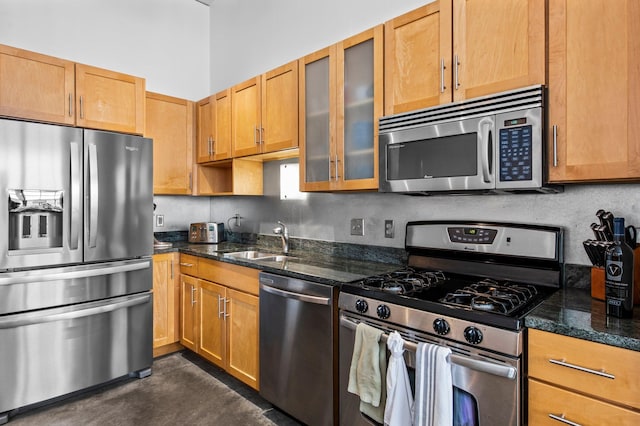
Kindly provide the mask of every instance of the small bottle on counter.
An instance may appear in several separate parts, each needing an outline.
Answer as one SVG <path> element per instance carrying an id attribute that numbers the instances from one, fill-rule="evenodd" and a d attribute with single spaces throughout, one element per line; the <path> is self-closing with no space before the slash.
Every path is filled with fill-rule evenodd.
<path id="1" fill-rule="evenodd" d="M 631 318 L 633 313 L 634 259 L 634 254 L 633 249 L 625 242 L 625 233 L 624 218 L 614 218 L 614 243 L 606 250 L 605 257 L 605 292 L 606 314 L 612 316 L 622 318 Z"/>

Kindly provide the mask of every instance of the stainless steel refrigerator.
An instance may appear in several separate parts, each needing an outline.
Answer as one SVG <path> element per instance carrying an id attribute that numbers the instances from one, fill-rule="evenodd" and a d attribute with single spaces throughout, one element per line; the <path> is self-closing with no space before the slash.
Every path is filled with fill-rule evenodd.
<path id="1" fill-rule="evenodd" d="M 8 414 L 26 406 L 105 382 L 128 374 L 149 375 L 152 362 L 152 256 L 153 244 L 152 141 L 143 137 L 0 118 L 0 424 L 8 420 Z"/>

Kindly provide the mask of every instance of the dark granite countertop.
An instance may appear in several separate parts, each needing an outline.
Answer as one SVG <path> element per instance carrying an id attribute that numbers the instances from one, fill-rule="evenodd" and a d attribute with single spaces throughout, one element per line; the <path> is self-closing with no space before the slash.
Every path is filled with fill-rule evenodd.
<path id="1" fill-rule="evenodd" d="M 555 293 L 528 315 L 525 319 L 525 325 L 530 328 L 537 329 L 567 336 L 637 351 L 640 351 L 640 307 L 635 307 L 635 314 L 633 319 L 621 319 L 605 315 L 605 302 L 591 298 L 590 288 L 567 287 Z"/>
<path id="2" fill-rule="evenodd" d="M 393 271 L 399 268 L 398 263 L 390 263 L 358 260 L 322 253 L 322 250 L 292 250 L 286 259 L 281 261 L 270 261 L 241 259 L 226 257 L 225 253 L 248 250 L 257 250 L 280 254 L 274 247 L 257 244 L 248 244 L 232 242 L 225 242 L 217 244 L 191 244 L 183 242 L 174 242 L 171 248 L 157 249 L 153 253 L 158 254 L 178 251 L 184 253 L 248 267 L 305 280 L 310 280 L 331 285 L 339 285 L 366 277 Z"/>

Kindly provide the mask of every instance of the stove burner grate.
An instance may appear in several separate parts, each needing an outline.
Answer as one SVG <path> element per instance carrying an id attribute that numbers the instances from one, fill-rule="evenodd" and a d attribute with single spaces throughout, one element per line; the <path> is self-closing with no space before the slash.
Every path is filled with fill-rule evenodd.
<path id="1" fill-rule="evenodd" d="M 485 279 L 477 283 L 474 283 L 446 295 L 440 301 L 443 303 L 469 309 L 496 313 L 508 315 L 525 305 L 537 294 L 537 290 L 534 286 L 507 282 L 500 283 L 491 279 Z"/>
<path id="2" fill-rule="evenodd" d="M 442 284 L 446 279 L 444 273 L 437 271 L 417 271 L 410 268 L 406 269 L 364 279 L 359 283 L 363 289 L 370 290 L 379 290 L 389 293 L 408 296 Z"/>

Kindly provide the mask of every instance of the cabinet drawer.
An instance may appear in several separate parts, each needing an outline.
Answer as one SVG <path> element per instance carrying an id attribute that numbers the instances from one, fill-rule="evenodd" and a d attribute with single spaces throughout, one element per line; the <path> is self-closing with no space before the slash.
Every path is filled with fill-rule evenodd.
<path id="1" fill-rule="evenodd" d="M 587 394 L 635 408 L 640 408 L 640 352 L 633 351 L 536 330 L 529 329 L 528 358 L 529 376 L 566 387 Z M 581 370 L 575 367 L 587 369 L 590 371 Z"/>
<path id="2" fill-rule="evenodd" d="M 560 426 L 566 424 L 578 424 L 584 426 L 592 425 L 597 426 L 606 424 L 619 426 L 634 425 L 640 424 L 640 413 L 565 390 L 530 379 L 529 384 L 529 396 L 528 425 L 543 425 Z M 555 416 L 574 423 L 567 423 L 550 417 Z"/>
<path id="3" fill-rule="evenodd" d="M 204 279 L 255 295 L 259 295 L 259 270 L 218 261 L 207 259 L 201 259 L 198 268 L 199 276 Z"/>
<path id="4" fill-rule="evenodd" d="M 180 254 L 180 273 L 194 276 L 198 276 L 199 257 L 185 254 Z"/>

